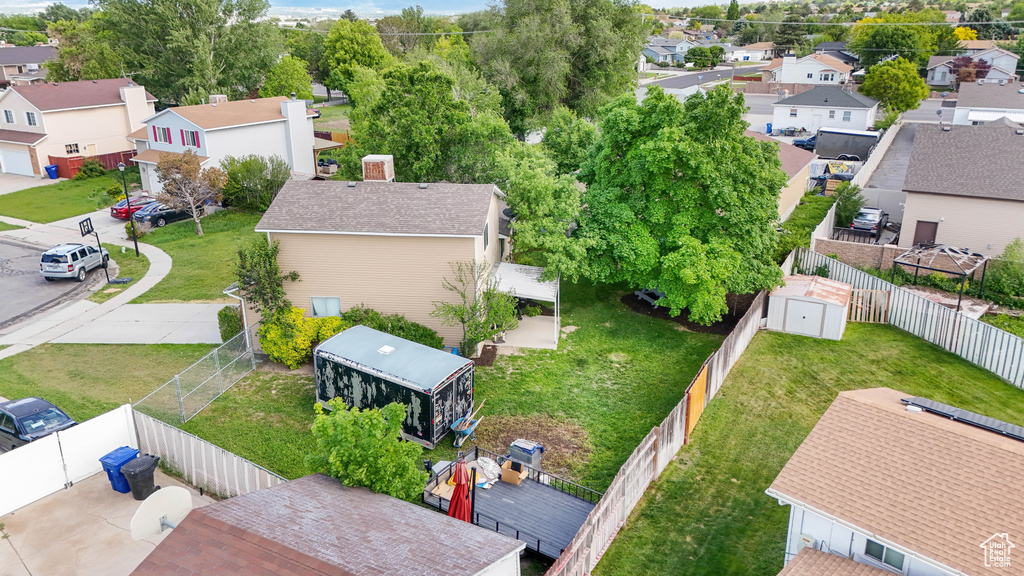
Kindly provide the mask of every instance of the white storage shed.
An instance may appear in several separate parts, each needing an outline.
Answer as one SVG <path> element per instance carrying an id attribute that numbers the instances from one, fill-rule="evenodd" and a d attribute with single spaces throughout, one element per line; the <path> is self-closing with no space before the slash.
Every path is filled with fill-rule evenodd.
<path id="1" fill-rule="evenodd" d="M 852 286 L 818 276 L 792 275 L 784 279 L 785 285 L 774 290 L 769 297 L 767 328 L 771 330 L 826 339 L 840 340 L 845 329 L 852 292 Z"/>

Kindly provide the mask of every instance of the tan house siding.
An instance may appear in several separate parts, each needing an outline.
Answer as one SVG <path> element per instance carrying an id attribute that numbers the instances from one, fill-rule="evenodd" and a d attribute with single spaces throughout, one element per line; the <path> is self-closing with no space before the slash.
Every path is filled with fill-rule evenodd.
<path id="1" fill-rule="evenodd" d="M 286 283 L 286 294 L 294 306 L 305 309 L 308 317 L 311 311 L 310 297 L 339 297 L 343 311 L 362 304 L 383 313 L 397 313 L 437 331 L 444 339 L 446 346 L 458 345 L 461 335 L 461 328 L 444 326 L 430 315 L 433 300 L 451 300 L 451 294 L 442 287 L 442 279 L 451 274 L 449 262 L 474 260 L 476 243 L 480 238 L 386 236 L 330 234 L 270 233 L 270 241 L 280 241 L 279 264 L 282 271 L 297 271 L 301 277 L 297 283 Z"/>
<path id="2" fill-rule="evenodd" d="M 40 161 L 38 151 L 36 147 L 28 147 L 29 153 L 33 168 L 34 175 L 41 176 L 42 174 L 41 164 Z"/>
<path id="3" fill-rule="evenodd" d="M 798 173 L 790 179 L 786 187 L 781 190 L 778 203 L 778 210 L 780 221 L 785 221 L 791 214 L 805 193 L 810 171 L 810 163 Z"/>
<path id="4" fill-rule="evenodd" d="M 1000 254 L 1008 243 L 1017 237 L 1024 237 L 1024 202 L 908 192 L 907 197 L 899 246 L 906 249 L 912 246 L 918 221 L 938 222 L 936 242 L 970 250 L 992 256 Z"/>

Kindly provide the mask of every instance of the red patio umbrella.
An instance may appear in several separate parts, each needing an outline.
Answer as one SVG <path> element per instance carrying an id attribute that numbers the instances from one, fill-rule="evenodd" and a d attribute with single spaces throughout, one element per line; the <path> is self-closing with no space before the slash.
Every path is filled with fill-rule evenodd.
<path id="1" fill-rule="evenodd" d="M 467 470 L 465 461 L 461 458 L 457 461 L 453 474 L 455 480 L 455 484 L 449 507 L 448 516 L 471 523 L 471 497 L 469 488 L 469 475 Z"/>

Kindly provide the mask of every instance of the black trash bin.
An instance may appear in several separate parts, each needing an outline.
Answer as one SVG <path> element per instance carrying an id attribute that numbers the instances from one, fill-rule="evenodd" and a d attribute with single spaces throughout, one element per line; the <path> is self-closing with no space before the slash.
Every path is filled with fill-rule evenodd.
<path id="1" fill-rule="evenodd" d="M 160 487 L 155 486 L 154 476 L 156 468 L 160 458 L 150 454 L 142 454 L 135 459 L 121 466 L 121 471 L 127 480 L 134 499 L 138 501 L 144 500 Z"/>

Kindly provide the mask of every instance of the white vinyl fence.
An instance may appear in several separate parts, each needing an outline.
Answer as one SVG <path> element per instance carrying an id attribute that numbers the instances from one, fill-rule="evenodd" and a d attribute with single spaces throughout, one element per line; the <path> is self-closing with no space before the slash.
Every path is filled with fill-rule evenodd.
<path id="1" fill-rule="evenodd" d="M 6 453 L 0 455 L 0 498 L 0 517 L 98 473 L 102 472 L 101 457 L 122 446 L 138 447 L 132 419 L 132 411 L 130 405 L 125 405 L 67 429 L 55 433 Z"/>
<path id="2" fill-rule="evenodd" d="M 886 281 L 821 254 L 800 249 L 797 256 L 800 270 L 814 270 L 821 266 L 828 267 L 828 278 L 852 285 L 855 289 L 882 290 L 890 293 L 887 322 L 964 358 L 970 362 L 988 370 L 1017 387 L 1024 388 L 1024 340 L 988 324 L 963 315 L 956 311 L 921 297 Z"/>
<path id="3" fill-rule="evenodd" d="M 159 456 L 162 463 L 193 486 L 226 498 L 240 495 L 271 487 L 285 482 L 284 478 L 200 438 L 135 410 L 134 414 L 140 451 Z"/>

